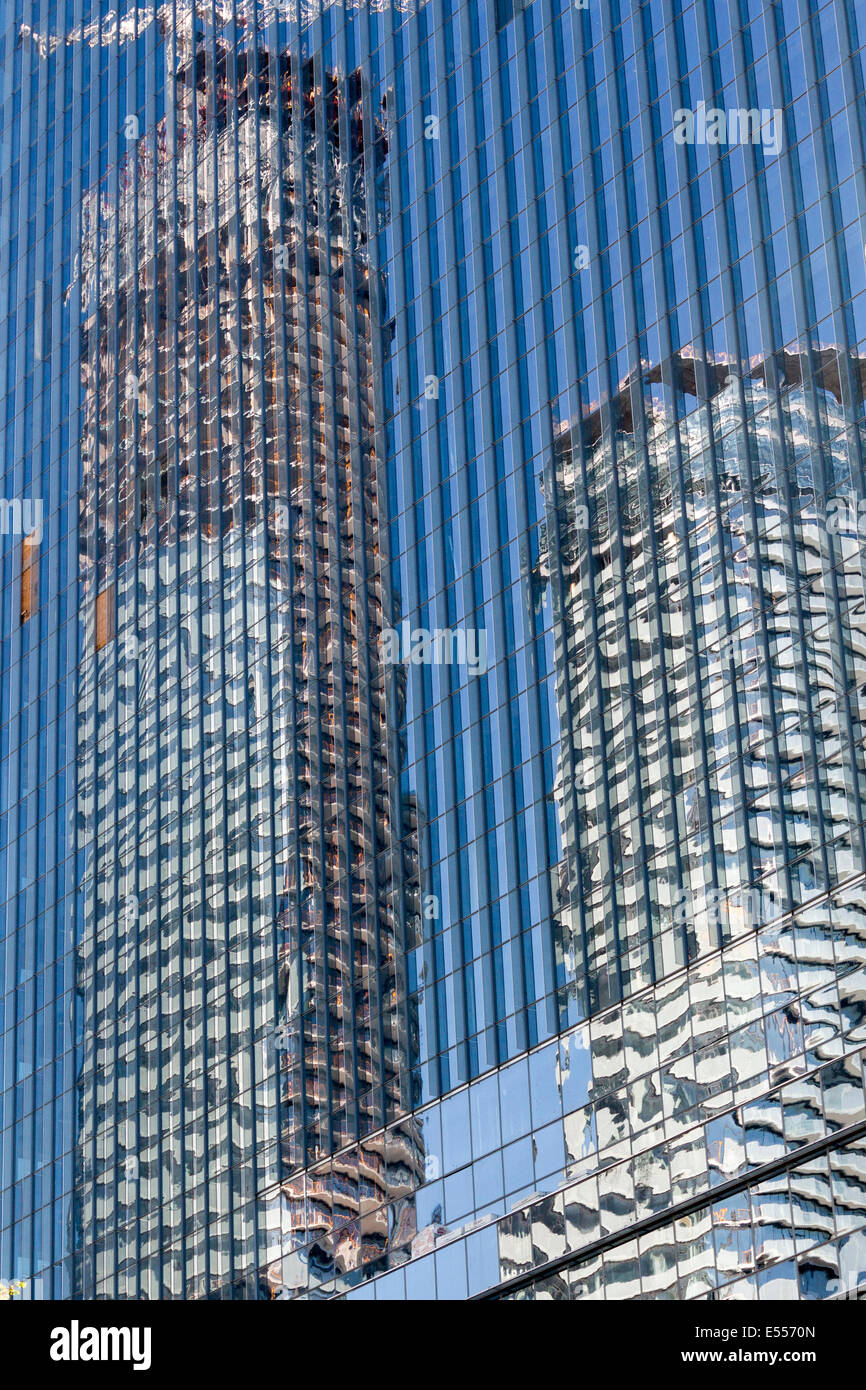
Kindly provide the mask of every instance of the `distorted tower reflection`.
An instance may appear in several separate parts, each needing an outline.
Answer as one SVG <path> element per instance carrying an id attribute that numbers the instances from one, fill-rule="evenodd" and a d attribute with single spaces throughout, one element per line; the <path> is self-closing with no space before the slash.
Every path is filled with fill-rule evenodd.
<path id="1" fill-rule="evenodd" d="M 410 1128 L 399 1158 L 380 1142 L 368 1174 L 336 1161 L 327 1178 L 309 1166 L 411 1110 L 413 1017 L 404 974 L 418 910 L 411 804 L 402 798 L 378 641 L 388 605 L 379 506 L 381 441 L 375 364 L 388 349 L 366 200 L 366 178 L 383 179 L 388 155 L 385 105 L 369 101 L 359 71 L 343 76 L 223 31 L 206 34 L 191 15 L 164 35 L 173 105 L 153 134 L 133 141 L 126 161 L 87 196 L 82 250 L 84 417 L 80 537 L 84 661 L 79 696 L 79 833 L 86 917 L 77 975 L 87 1038 L 78 1083 L 76 1214 L 78 1295 L 206 1296 L 230 1284 L 240 1293 L 283 1286 L 282 1256 L 317 1239 L 311 1259 L 324 1259 L 330 1230 L 342 1265 L 379 1238 L 363 1192 L 397 1161 L 403 1172 L 386 1192 L 411 1191 L 422 1156 Z"/>
<path id="2" fill-rule="evenodd" d="M 537 571 L 538 596 L 551 592 L 558 711 L 562 730 L 556 788 L 562 854 L 554 875 L 560 946 L 580 1009 L 594 1013 L 862 870 L 864 863 L 859 789 L 852 775 L 857 734 L 844 703 L 846 686 L 857 683 L 866 628 L 863 575 L 854 549 L 825 525 L 826 500 L 849 485 L 861 444 L 864 360 L 836 351 L 800 349 L 748 364 L 704 360 L 686 352 L 629 380 L 610 403 L 590 410 L 578 428 L 562 426 L 547 487 L 547 525 Z M 821 391 L 817 428 L 812 393 L 802 383 L 814 373 Z"/>

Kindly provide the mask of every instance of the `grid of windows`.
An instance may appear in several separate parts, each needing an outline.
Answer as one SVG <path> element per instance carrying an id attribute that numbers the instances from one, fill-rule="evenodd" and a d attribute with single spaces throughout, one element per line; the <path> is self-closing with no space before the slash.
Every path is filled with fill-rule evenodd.
<path id="1" fill-rule="evenodd" d="M 4 490 L 0 627 L 0 1279 L 23 1281 L 29 1296 L 342 1297 L 505 1296 L 832 1296 L 862 1274 L 866 798 L 864 523 L 866 420 L 866 11 L 858 0 L 342 0 L 14 0 L 0 32 L 4 140 L 0 173 Z"/>

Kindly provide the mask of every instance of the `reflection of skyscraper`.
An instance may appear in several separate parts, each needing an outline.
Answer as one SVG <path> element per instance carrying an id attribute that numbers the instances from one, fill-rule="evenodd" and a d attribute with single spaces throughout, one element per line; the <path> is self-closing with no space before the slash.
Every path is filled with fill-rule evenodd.
<path id="1" fill-rule="evenodd" d="M 563 952 L 572 962 L 575 988 L 591 1011 L 658 978 L 858 869 L 862 861 L 859 833 L 837 840 L 836 825 L 859 825 L 857 790 L 844 768 L 853 757 L 851 734 L 835 693 L 840 667 L 860 659 L 864 618 L 858 566 L 827 530 L 822 502 L 850 481 L 847 446 L 863 396 L 863 363 L 826 351 L 782 354 L 744 367 L 679 354 L 664 368 L 647 368 L 611 401 L 559 436 L 549 483 L 548 519 L 537 572 L 540 585 L 552 585 L 558 714 L 564 730 L 555 792 L 563 847 L 557 886 Z M 814 368 L 821 390 L 821 427 L 834 444 L 820 449 L 803 384 Z M 663 406 L 664 386 L 694 403 L 677 423 Z M 831 599 L 840 561 L 848 603 L 836 620 Z M 767 801 L 778 776 L 784 814 L 774 825 Z M 806 840 L 795 828 L 812 821 L 816 832 Z M 848 385 L 854 390 L 853 409 L 843 409 Z M 768 872 L 780 844 L 782 869 Z"/>
<path id="2" fill-rule="evenodd" d="M 385 111 L 366 100 L 359 72 L 342 79 L 269 49 L 187 29 L 167 36 L 174 103 L 152 138 L 133 142 L 127 161 L 86 201 L 83 480 L 80 524 L 85 655 L 79 699 L 80 843 L 86 858 L 86 917 L 78 971 L 87 1042 L 78 1083 L 78 1288 L 82 1294 L 207 1295 L 222 1287 L 281 1286 L 280 1252 L 317 1238 L 308 1258 L 321 1260 L 331 1227 L 340 1250 L 376 1244 L 377 1223 L 358 1191 L 397 1161 L 405 1171 L 388 1196 L 412 1189 L 418 1157 L 412 1141 L 373 1146 L 369 1175 L 337 1159 L 327 1178 L 307 1166 L 407 1113 L 411 1104 L 410 1018 L 405 980 L 406 926 L 415 912 L 410 826 L 404 826 L 377 644 L 385 622 L 380 529 L 375 359 L 383 350 L 379 278 L 370 258 L 364 176 L 386 166 Z M 169 1253 L 148 1252 L 149 1233 L 169 1225 Z"/>
<path id="3" fill-rule="evenodd" d="M 826 1243 L 866 1201 L 862 995 L 864 925 L 862 827 L 857 751 L 862 713 L 847 696 L 859 686 L 866 633 L 866 593 L 859 549 L 827 527 L 828 499 L 850 493 L 853 461 L 864 446 L 862 357 L 804 348 L 739 365 L 679 354 L 659 368 L 645 366 L 612 400 L 560 435 L 546 483 L 548 521 L 537 572 L 538 603 L 551 588 L 561 742 L 555 794 L 563 850 L 557 881 L 561 952 L 592 1021 L 592 1076 L 570 1149 L 579 1183 L 502 1221 L 498 1235 L 500 1275 L 514 1297 L 563 1299 L 697 1296 L 796 1297 L 798 1240 L 822 1248 L 800 1260 L 800 1287 L 809 1298 L 856 1287 L 865 1269 L 861 1239 Z M 561 1055 L 559 1084 L 588 1039 L 581 1029 Z M 547 1271 L 533 1279 L 525 1254 L 530 1247 Z M 642 1217 L 649 1226 L 629 1240 L 629 1226 Z M 701 1202 L 707 1183 L 726 1190 Z"/>

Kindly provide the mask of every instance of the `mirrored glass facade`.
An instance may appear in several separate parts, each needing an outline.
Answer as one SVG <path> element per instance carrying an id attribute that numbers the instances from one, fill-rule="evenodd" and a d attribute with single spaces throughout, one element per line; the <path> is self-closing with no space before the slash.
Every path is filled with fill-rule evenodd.
<path id="1" fill-rule="evenodd" d="M 0 1289 L 31 1299 L 829 1299 L 866 1286 L 866 4 L 853 0 L 277 0 L 13 0 L 0 29 L 0 332 L 4 497 L 0 502 Z"/>

